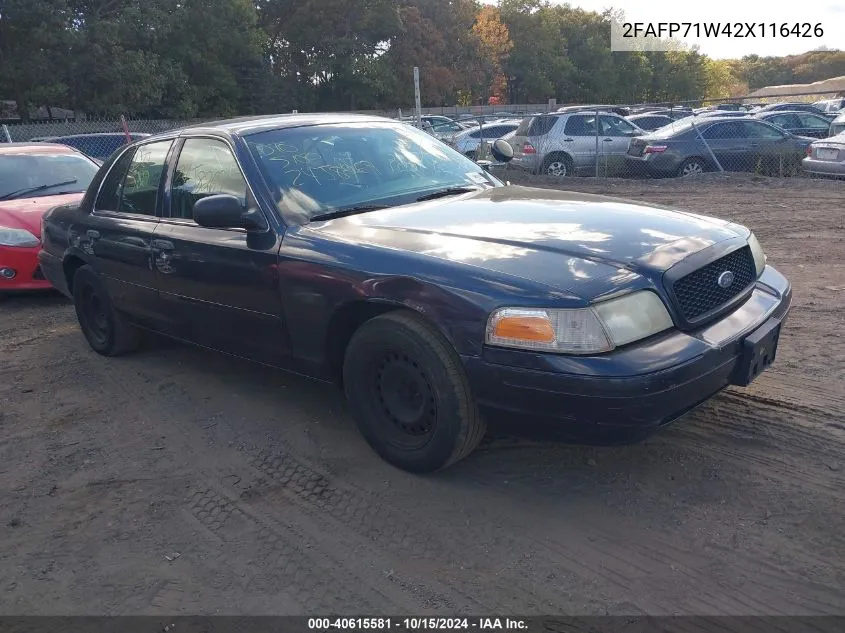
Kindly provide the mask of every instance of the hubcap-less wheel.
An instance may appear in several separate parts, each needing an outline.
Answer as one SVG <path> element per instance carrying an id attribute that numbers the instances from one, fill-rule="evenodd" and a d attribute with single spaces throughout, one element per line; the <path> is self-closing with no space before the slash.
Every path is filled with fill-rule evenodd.
<path id="1" fill-rule="evenodd" d="M 102 299 L 91 285 L 86 284 L 83 289 L 82 304 L 82 311 L 85 319 L 88 332 L 99 344 L 105 345 L 108 340 L 111 326 L 107 307 Z"/>
<path id="2" fill-rule="evenodd" d="M 567 167 L 564 161 L 555 160 L 550 163 L 547 167 L 546 171 L 548 175 L 555 176 L 567 176 Z"/>
<path id="3" fill-rule="evenodd" d="M 353 335 L 346 349 L 343 367 L 344 389 L 355 421 L 370 446 L 389 463 L 409 471 L 419 473 L 436 471 L 461 459 L 476 447 L 487 429 L 474 400 L 459 356 L 446 338 L 421 316 L 406 310 L 397 310 L 376 317 L 364 323 Z"/>
<path id="4" fill-rule="evenodd" d="M 404 353 L 386 352 L 374 363 L 373 380 L 374 395 L 380 406 L 380 422 L 387 441 L 397 448 L 408 450 L 419 449 L 429 441 L 436 424 L 437 412 L 433 392 L 428 380 L 416 361 Z"/>
<path id="5" fill-rule="evenodd" d="M 703 166 L 700 162 L 696 161 L 690 161 L 683 166 L 682 171 L 682 176 L 687 176 L 701 174 L 704 172 Z"/>

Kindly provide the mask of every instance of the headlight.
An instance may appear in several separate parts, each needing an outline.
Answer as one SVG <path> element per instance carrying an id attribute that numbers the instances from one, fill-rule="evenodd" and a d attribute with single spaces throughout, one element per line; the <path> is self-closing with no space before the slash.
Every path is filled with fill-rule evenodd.
<path id="1" fill-rule="evenodd" d="M 761 275 L 766 266 L 766 257 L 760 244 L 753 232 L 749 234 L 748 243 L 754 259 L 757 278 Z"/>
<path id="2" fill-rule="evenodd" d="M 540 351 L 577 354 L 590 354 L 610 351 L 616 347 L 656 334 L 673 326 L 672 320 L 659 296 L 652 291 L 641 291 L 599 303 L 587 308 L 575 309 L 503 308 L 491 313 L 486 330 L 486 343 L 490 345 Z"/>
<path id="3" fill-rule="evenodd" d="M 0 227 L 0 246 L 32 247 L 39 245 L 39 239 L 27 230 L 3 227 Z"/>

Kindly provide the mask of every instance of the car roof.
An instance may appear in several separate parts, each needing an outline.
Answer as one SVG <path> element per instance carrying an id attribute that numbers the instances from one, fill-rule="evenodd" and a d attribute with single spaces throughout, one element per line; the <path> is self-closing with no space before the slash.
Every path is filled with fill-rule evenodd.
<path id="1" fill-rule="evenodd" d="M 753 114 L 753 116 L 760 118 L 767 116 L 778 116 L 786 114 L 796 114 L 816 116 L 820 118 L 824 118 L 820 113 L 810 112 L 803 110 L 779 110 L 777 111 L 765 111 Z"/>
<path id="2" fill-rule="evenodd" d="M 215 130 L 237 135 L 246 135 L 265 130 L 332 124 L 353 123 L 397 123 L 393 119 L 379 116 L 349 113 L 314 113 L 310 114 L 279 114 L 259 116 L 248 116 L 201 123 L 180 128 L 179 132 L 187 130 Z"/>
<path id="3" fill-rule="evenodd" d="M 5 154 L 74 154 L 79 155 L 80 151 L 62 144 L 54 143 L 32 142 L 17 142 L 15 143 L 4 143 L 0 144 L 0 155 Z"/>
<path id="4" fill-rule="evenodd" d="M 91 138 L 113 137 L 114 136 L 124 137 L 127 135 L 123 132 L 103 132 L 101 133 L 89 133 L 71 134 L 55 136 L 35 137 L 30 140 L 42 139 L 50 141 L 60 139 Z M 143 138 L 150 137 L 151 133 L 130 132 L 130 136 L 134 137 Z"/>

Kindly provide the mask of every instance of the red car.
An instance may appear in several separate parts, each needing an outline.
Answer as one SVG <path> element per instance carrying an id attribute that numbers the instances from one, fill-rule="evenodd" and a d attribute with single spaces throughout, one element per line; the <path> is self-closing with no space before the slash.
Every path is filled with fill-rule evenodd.
<path id="1" fill-rule="evenodd" d="M 63 145 L 44 143 L 0 143 L 0 299 L 7 291 L 18 291 L 46 289 L 52 287 L 40 271 L 37 256 L 41 241 L 41 219 L 44 212 L 55 206 L 79 201 L 99 168 L 96 163 L 77 150 Z"/>

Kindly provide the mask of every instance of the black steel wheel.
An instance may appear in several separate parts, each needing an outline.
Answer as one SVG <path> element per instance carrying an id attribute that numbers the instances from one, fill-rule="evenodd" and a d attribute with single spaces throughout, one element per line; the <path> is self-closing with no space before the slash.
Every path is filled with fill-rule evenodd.
<path id="1" fill-rule="evenodd" d="M 134 350 L 138 344 L 138 333 L 114 307 L 106 288 L 94 270 L 87 264 L 76 270 L 73 280 L 73 293 L 76 312 L 80 326 L 91 348 L 98 353 L 108 356 L 115 356 Z"/>
<path id="2" fill-rule="evenodd" d="M 414 313 L 402 310 L 379 316 L 367 322 L 353 335 L 346 352 L 343 370 L 345 392 L 354 418 L 362 434 L 375 451 L 388 462 L 407 471 L 420 473 L 436 471 L 462 459 L 474 449 L 483 436 L 486 428 L 473 399 L 462 365 L 455 351 L 438 330 Z"/>

